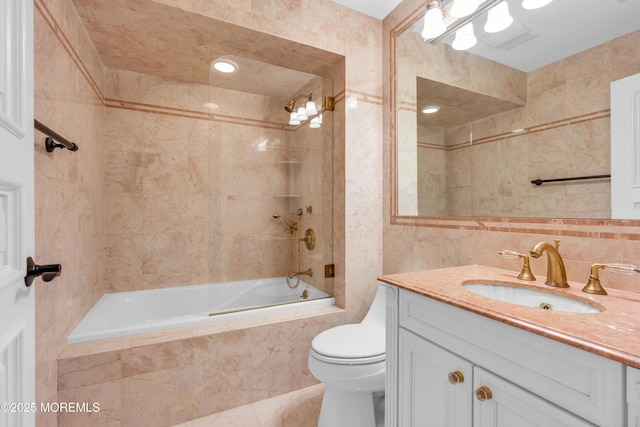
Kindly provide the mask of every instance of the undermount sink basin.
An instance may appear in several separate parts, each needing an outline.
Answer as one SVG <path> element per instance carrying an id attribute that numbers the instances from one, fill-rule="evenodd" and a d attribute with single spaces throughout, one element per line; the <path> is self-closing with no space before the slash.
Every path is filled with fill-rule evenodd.
<path id="1" fill-rule="evenodd" d="M 586 313 L 596 313 L 601 312 L 601 309 L 584 302 L 552 293 L 502 284 L 474 283 L 464 284 L 464 288 L 474 293 L 491 299 L 523 306 L 551 310 L 559 312 Z"/>

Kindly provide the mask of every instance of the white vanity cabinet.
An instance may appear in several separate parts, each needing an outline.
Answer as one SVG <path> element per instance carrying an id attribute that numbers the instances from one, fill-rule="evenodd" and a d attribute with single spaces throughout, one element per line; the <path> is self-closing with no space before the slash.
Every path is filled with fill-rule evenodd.
<path id="1" fill-rule="evenodd" d="M 627 391 L 628 413 L 628 427 L 640 427 L 640 370 L 627 367 Z"/>
<path id="2" fill-rule="evenodd" d="M 553 427 L 580 427 L 584 426 L 617 427 L 640 425 L 628 423 L 625 383 L 625 365 L 580 349 L 403 289 L 390 287 L 387 292 L 387 358 L 386 427 L 470 427 L 525 427 L 530 426 Z M 549 313 L 562 321 L 562 314 Z M 637 384 L 640 392 L 640 370 Z"/>
<path id="3" fill-rule="evenodd" d="M 544 400 L 477 366 L 402 328 L 399 333 L 400 342 L 399 421 L 398 425 L 410 427 L 426 426 L 451 427 L 498 427 L 533 426 L 548 427 L 573 426 L 578 427 L 594 425 L 557 408 Z"/>

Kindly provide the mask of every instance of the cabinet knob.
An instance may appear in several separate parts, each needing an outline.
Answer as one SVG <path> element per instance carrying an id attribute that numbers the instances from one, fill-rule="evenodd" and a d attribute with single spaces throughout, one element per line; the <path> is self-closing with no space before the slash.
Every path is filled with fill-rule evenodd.
<path id="1" fill-rule="evenodd" d="M 492 393 L 490 389 L 486 386 L 482 386 L 476 390 L 476 398 L 480 401 L 484 401 L 488 400 L 492 398 Z"/>
<path id="2" fill-rule="evenodd" d="M 453 371 L 455 372 L 450 372 L 448 375 L 448 379 L 450 383 L 455 385 L 456 384 L 464 382 L 464 375 L 459 371 Z"/>

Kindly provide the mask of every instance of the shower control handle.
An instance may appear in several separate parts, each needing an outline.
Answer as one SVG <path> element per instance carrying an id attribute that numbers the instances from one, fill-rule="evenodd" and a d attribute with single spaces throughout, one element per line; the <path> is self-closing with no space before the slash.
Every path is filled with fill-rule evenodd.
<path id="1" fill-rule="evenodd" d="M 305 238 L 299 239 L 305 243 L 305 247 L 309 250 L 313 250 L 315 246 L 316 240 L 315 233 L 313 229 L 307 229 L 305 233 L 304 237 Z"/>
<path id="2" fill-rule="evenodd" d="M 30 257 L 27 257 L 27 273 L 25 277 L 25 285 L 29 288 L 32 284 L 36 277 L 42 276 L 42 280 L 46 282 L 52 281 L 53 279 L 61 274 L 61 264 L 39 265 L 35 264 L 34 260 Z"/>

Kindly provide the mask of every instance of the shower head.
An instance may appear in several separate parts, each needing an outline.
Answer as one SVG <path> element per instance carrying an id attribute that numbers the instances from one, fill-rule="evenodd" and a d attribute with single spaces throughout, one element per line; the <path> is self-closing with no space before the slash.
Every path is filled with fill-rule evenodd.
<path id="1" fill-rule="evenodd" d="M 278 214 L 273 214 L 273 218 L 275 219 L 279 219 L 285 226 L 288 230 L 296 229 L 297 224 L 296 223 L 292 224 L 289 224 L 283 217 Z"/>

